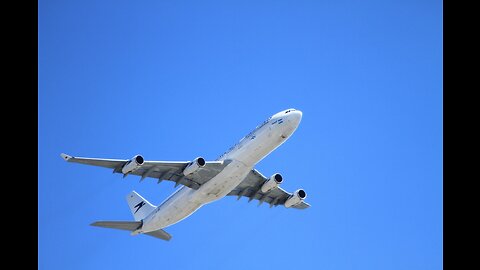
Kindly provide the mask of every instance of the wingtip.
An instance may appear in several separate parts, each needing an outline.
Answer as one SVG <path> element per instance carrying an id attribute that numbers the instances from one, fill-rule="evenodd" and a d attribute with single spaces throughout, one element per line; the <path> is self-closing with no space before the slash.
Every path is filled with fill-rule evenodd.
<path id="1" fill-rule="evenodd" d="M 73 159 L 73 157 L 64 153 L 61 153 L 60 155 L 65 161 L 69 161 L 72 157 Z"/>
<path id="2" fill-rule="evenodd" d="M 101 225 L 105 222 L 101 221 L 95 221 L 90 224 L 88 225 L 98 227 L 104 227 Z"/>
<path id="3" fill-rule="evenodd" d="M 308 203 L 304 202 L 305 206 L 304 210 L 305 209 L 307 209 L 312 206 Z"/>

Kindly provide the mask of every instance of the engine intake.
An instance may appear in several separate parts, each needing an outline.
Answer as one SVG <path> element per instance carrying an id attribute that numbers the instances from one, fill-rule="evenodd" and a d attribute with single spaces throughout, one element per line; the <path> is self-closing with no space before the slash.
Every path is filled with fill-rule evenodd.
<path id="1" fill-rule="evenodd" d="M 277 174 L 272 175 L 269 180 L 268 180 L 262 185 L 261 190 L 264 193 L 266 193 L 275 188 L 279 186 L 283 181 L 283 177 L 279 173 L 275 173 Z"/>
<path id="2" fill-rule="evenodd" d="M 302 189 L 297 189 L 292 196 L 288 199 L 287 200 L 284 205 L 288 208 L 296 205 L 300 203 L 305 199 L 307 195 L 305 191 Z"/>
<path id="3" fill-rule="evenodd" d="M 200 168 L 205 166 L 206 162 L 204 158 L 202 157 L 198 157 L 195 159 L 187 165 L 183 171 L 183 174 L 186 176 L 193 173 L 199 169 Z"/>
<path id="4" fill-rule="evenodd" d="M 136 170 L 142 166 L 144 162 L 144 158 L 140 155 L 136 155 L 125 164 L 122 168 L 122 172 L 123 174 L 127 174 L 132 172 Z"/>

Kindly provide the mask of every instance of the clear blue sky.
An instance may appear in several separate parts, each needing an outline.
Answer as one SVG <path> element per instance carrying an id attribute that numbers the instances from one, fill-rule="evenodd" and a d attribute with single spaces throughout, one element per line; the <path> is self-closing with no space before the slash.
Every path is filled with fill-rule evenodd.
<path id="1" fill-rule="evenodd" d="M 443 106 L 443 28 L 442 1 L 436 1 L 139 1 L 40 1 L 38 28 L 39 161 L 38 166 L 38 269 L 282 269 L 286 267 L 304 269 L 443 269 Z M 228 197 L 204 207 L 187 219 L 166 229 L 174 238 L 168 242 L 145 236 L 131 237 L 128 232 L 103 229 L 89 226 L 94 220 L 132 220 L 124 195 L 134 189 L 156 205 L 175 190 L 173 183 L 147 179 L 140 184 L 138 176 L 124 178 L 106 169 L 66 163 L 58 156 L 62 152 L 79 156 L 114 158 L 129 158 L 139 153 L 149 160 L 189 160 L 199 156 L 213 160 L 273 113 L 292 107 L 303 110 L 303 119 L 295 135 L 255 167 L 267 176 L 279 171 L 284 177 L 284 188 L 291 191 L 301 187 L 307 191 L 311 209 L 301 211 L 279 207 L 274 208 Z"/>

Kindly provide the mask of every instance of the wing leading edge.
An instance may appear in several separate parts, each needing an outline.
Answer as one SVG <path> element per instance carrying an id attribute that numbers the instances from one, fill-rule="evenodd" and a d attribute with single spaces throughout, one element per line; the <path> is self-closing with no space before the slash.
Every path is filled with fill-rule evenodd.
<path id="1" fill-rule="evenodd" d="M 195 172 L 187 176 L 183 176 L 183 171 L 190 163 L 190 161 L 144 161 L 140 168 L 127 174 L 141 176 L 140 182 L 146 178 L 152 178 L 157 179 L 157 184 L 164 180 L 175 182 L 175 186 L 182 184 L 193 189 L 197 189 L 221 172 L 230 162 L 229 160 L 223 161 L 207 161 L 204 167 L 200 168 Z M 258 200 L 260 205 L 264 202 L 269 203 L 271 207 L 280 205 L 285 203 L 293 194 L 286 191 L 280 187 L 275 188 L 265 193 L 261 192 L 261 187 L 268 179 L 254 168 L 239 185 L 226 196 L 228 196 L 247 197 L 251 200 Z M 61 157 L 68 162 L 70 162 L 113 169 L 113 173 L 122 173 L 121 168 L 131 160 L 76 157 L 62 153 Z M 302 209 L 310 208 L 310 204 L 303 201 L 291 208 Z"/>
<path id="2" fill-rule="evenodd" d="M 155 178 L 159 184 L 163 180 L 175 182 L 175 186 L 180 185 L 181 184 L 193 189 L 197 189 L 202 185 L 207 182 L 223 170 L 224 167 L 229 164 L 229 161 L 207 161 L 204 166 L 188 176 L 183 175 L 183 171 L 190 163 L 190 161 L 144 161 L 142 165 L 139 168 L 127 174 L 141 176 L 140 182 L 141 181 L 146 178 Z M 115 159 L 87 158 L 83 157 L 75 157 L 62 153 L 61 157 L 68 162 L 70 162 L 107 168 L 112 169 L 114 173 L 122 173 L 122 167 L 131 160 Z"/>

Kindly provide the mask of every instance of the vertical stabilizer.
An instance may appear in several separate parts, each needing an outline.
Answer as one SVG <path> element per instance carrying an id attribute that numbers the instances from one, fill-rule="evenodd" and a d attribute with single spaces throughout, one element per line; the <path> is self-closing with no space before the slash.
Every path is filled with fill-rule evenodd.
<path id="1" fill-rule="evenodd" d="M 136 192 L 134 191 L 133 191 L 127 195 L 126 199 L 131 211 L 135 221 L 139 221 L 143 219 L 156 209 L 156 207 L 149 202 Z"/>

